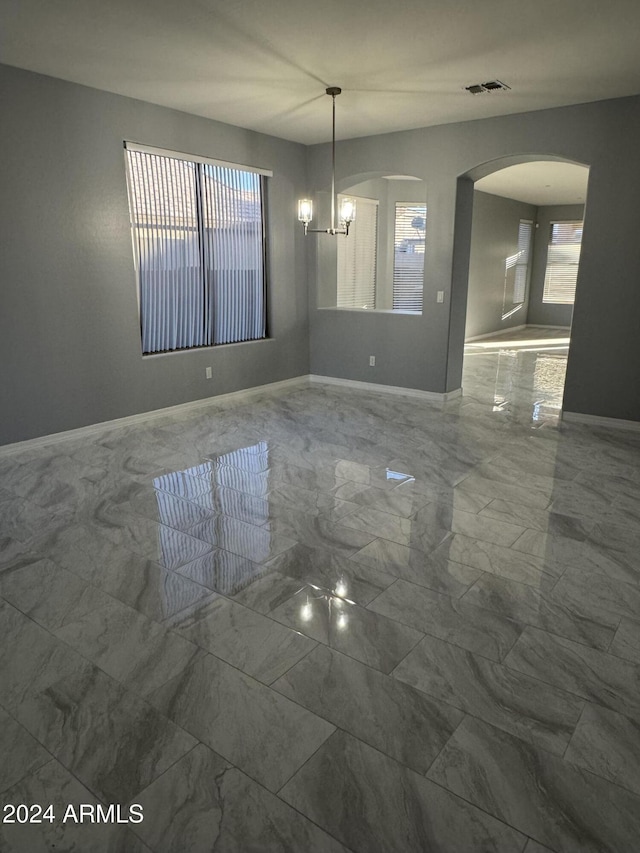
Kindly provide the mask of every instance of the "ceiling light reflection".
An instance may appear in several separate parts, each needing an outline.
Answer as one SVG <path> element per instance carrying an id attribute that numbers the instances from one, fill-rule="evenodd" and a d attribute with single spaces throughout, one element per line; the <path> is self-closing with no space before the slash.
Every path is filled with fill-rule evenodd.
<path id="1" fill-rule="evenodd" d="M 336 584 L 334 591 L 335 595 L 343 599 L 347 594 L 348 590 L 348 585 L 344 579 L 340 579 Z"/>
<path id="2" fill-rule="evenodd" d="M 346 613 L 339 613 L 336 624 L 339 630 L 345 630 L 348 625 L 348 617 Z"/>

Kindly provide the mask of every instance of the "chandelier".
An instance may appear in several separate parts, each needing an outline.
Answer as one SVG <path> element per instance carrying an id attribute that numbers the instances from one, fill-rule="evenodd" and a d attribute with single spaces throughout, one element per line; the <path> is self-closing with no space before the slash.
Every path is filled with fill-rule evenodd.
<path id="1" fill-rule="evenodd" d="M 339 213 L 339 228 L 336 223 L 335 161 L 335 100 L 342 90 L 338 87 L 327 87 L 326 94 L 332 97 L 332 167 L 331 190 L 331 223 L 329 228 L 323 229 L 312 229 L 308 227 L 313 218 L 313 201 L 307 197 L 298 201 L 298 219 L 303 225 L 305 235 L 309 233 L 326 233 L 334 236 L 339 234 L 348 235 L 350 225 L 354 221 L 356 213 L 356 206 L 355 199 L 347 197 L 341 198 Z"/>

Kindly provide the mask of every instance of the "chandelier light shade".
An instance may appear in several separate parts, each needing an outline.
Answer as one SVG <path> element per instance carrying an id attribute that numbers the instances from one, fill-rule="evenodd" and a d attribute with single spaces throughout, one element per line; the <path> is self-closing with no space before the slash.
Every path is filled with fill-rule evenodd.
<path id="1" fill-rule="evenodd" d="M 299 221 L 307 225 L 313 220 L 313 204 L 312 199 L 304 198 L 298 200 L 298 217 Z"/>
<path id="2" fill-rule="evenodd" d="M 341 224 L 345 225 L 350 224 L 355 220 L 356 214 L 356 203 L 354 198 L 348 197 L 343 197 L 340 204 L 339 217 Z"/>
<path id="3" fill-rule="evenodd" d="M 347 236 L 349 232 L 349 228 L 356 215 L 356 204 L 355 199 L 348 197 L 343 197 L 340 202 L 340 208 L 338 213 L 340 228 L 336 223 L 335 160 L 335 99 L 341 92 L 340 87 L 327 87 L 326 94 L 332 97 L 332 168 L 331 191 L 331 220 L 330 227 L 323 229 L 310 229 L 309 225 L 313 218 L 313 201 L 307 197 L 298 201 L 298 219 L 303 225 L 305 235 L 309 233 L 326 233 L 334 236 L 339 234 Z"/>

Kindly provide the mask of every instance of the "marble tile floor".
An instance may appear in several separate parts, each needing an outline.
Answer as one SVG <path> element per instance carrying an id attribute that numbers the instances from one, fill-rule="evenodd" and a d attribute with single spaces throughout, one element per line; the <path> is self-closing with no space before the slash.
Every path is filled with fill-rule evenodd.
<path id="1" fill-rule="evenodd" d="M 319 385 L 297 388 L 51 444 L 0 453 L 0 784 L 3 805 L 53 805 L 55 820 L 0 825 L 0 851 L 107 851 L 169 853 L 390 853 L 636 853 L 640 848 L 640 433 L 563 424 L 559 420 L 567 347 L 564 332 L 532 328 L 467 346 L 463 397 L 443 404 Z M 88 809 L 141 805 L 145 819 L 138 823 L 62 823 L 65 807 L 84 803 Z"/>

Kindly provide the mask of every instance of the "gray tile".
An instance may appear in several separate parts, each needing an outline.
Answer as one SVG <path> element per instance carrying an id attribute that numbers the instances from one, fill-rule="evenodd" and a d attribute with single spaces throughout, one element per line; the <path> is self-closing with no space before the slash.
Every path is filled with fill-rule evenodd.
<path id="1" fill-rule="evenodd" d="M 334 521 L 338 521 L 342 518 L 358 508 L 358 504 L 338 497 L 334 494 L 302 488 L 291 484 L 278 483 L 268 492 L 268 518 L 275 519 L 286 517 L 286 511 L 291 510 L 297 513 L 301 511 L 312 516 L 322 515 Z"/>
<path id="2" fill-rule="evenodd" d="M 53 850 L 74 853 L 151 853 L 148 847 L 125 825 L 118 825 L 113 817 L 110 823 L 93 823 L 87 815 L 84 823 L 77 822 L 71 817 L 64 823 L 64 817 L 68 807 L 72 806 L 77 816 L 80 803 L 97 809 L 98 805 L 102 806 L 104 815 L 107 811 L 107 805 L 99 802 L 72 774 L 56 761 L 50 761 L 25 778 L 4 794 L 3 803 L 16 805 L 33 804 L 43 805 L 43 811 L 50 803 L 53 807 L 54 820 L 43 819 L 41 823 L 13 824 L 3 822 L 0 826 L 0 849 L 5 853 L 48 853 Z M 127 820 L 130 814 L 124 802 L 120 819 Z"/>
<path id="3" fill-rule="evenodd" d="M 422 633 L 318 588 L 307 586 L 286 602 L 271 612 L 272 618 L 322 643 L 383 672 L 390 672 L 422 637 Z"/>
<path id="4" fill-rule="evenodd" d="M 5 791 L 52 759 L 51 755 L 21 726 L 11 717 L 0 709 L 0 754 L 2 758 L 0 765 L 0 793 Z"/>
<path id="5" fill-rule="evenodd" d="M 64 513 L 56 512 L 41 507 L 31 501 L 20 498 L 11 497 L 0 501 L 0 511 L 1 529 L 3 535 L 25 543 L 34 537 L 41 535 L 46 530 L 55 530 L 66 524 L 66 518 Z"/>
<path id="6" fill-rule="evenodd" d="M 186 532 L 196 524 L 205 520 L 213 514 L 211 510 L 202 507 L 197 504 L 160 490 L 148 487 L 144 487 L 120 506 L 126 511 L 142 516 L 180 531 Z"/>
<path id="7" fill-rule="evenodd" d="M 260 526 L 264 524 L 269 518 L 269 503 L 265 496 L 256 496 L 222 485 L 211 485 L 206 495 L 199 498 L 199 505 L 207 509 L 208 513 L 222 514 L 235 518 L 240 521 Z"/>
<path id="8" fill-rule="evenodd" d="M 220 515 L 194 526 L 190 531 L 190 535 L 201 539 L 210 545 L 239 555 L 255 563 L 264 563 L 296 544 L 295 539 L 288 534 L 284 535 L 280 531 L 245 523 L 229 516 Z"/>
<path id="9" fill-rule="evenodd" d="M 350 503 L 370 508 L 406 518 L 410 517 L 419 509 L 429 503 L 429 498 L 415 493 L 405 493 L 397 488 L 392 490 L 379 488 L 368 485 L 358 484 L 349 482 L 346 486 L 340 487 L 333 493 L 338 497 L 345 495 Z"/>
<path id="10" fill-rule="evenodd" d="M 150 695 L 149 699 L 161 712 L 274 793 L 309 757 L 332 732 L 335 727 L 212 655 L 207 655 Z"/>
<path id="11" fill-rule="evenodd" d="M 403 468 L 410 471 L 417 483 L 426 484 L 426 490 L 431 486 L 435 485 L 442 488 L 458 486 L 473 468 L 473 462 L 456 459 L 454 454 L 447 455 L 444 451 L 434 452 L 433 444 L 423 448 L 418 454 L 407 453 L 404 458 L 393 458 L 389 464 L 393 469 Z"/>
<path id="12" fill-rule="evenodd" d="M 530 839 L 525 848 L 524 853 L 554 853 L 556 852 L 547 847 L 540 844 L 534 840 Z"/>
<path id="13" fill-rule="evenodd" d="M 280 463 L 271 470 L 270 488 L 274 488 L 278 484 L 289 484 L 309 490 L 329 493 L 333 493 L 337 486 L 344 484 L 345 480 L 352 479 L 336 473 L 330 467 L 312 470 L 287 463 Z"/>
<path id="14" fill-rule="evenodd" d="M 211 544 L 197 537 L 197 533 L 190 535 L 140 516 L 125 515 L 118 522 L 112 521 L 111 526 L 102 528 L 102 533 L 116 545 L 124 547 L 168 569 L 176 569 L 211 550 Z M 192 529 L 197 532 L 199 526 Z"/>
<path id="15" fill-rule="evenodd" d="M 231 597 L 237 593 L 265 572 L 264 566 L 253 562 L 244 557 L 215 547 L 212 551 L 181 567 L 177 570 L 178 574 L 182 575 L 209 589 Z"/>
<path id="16" fill-rule="evenodd" d="M 511 546 L 524 531 L 524 527 L 502 520 L 453 509 L 451 529 L 453 533 L 457 533 L 501 546 Z"/>
<path id="17" fill-rule="evenodd" d="M 306 637 L 236 602 L 217 596 L 215 598 L 174 618 L 171 623 L 174 630 L 188 640 L 266 684 L 270 684 L 314 648 L 315 643 Z"/>
<path id="18" fill-rule="evenodd" d="M 310 821 L 203 745 L 199 744 L 138 796 L 136 800 L 144 809 L 145 820 L 135 831 L 158 853 L 211 853 L 214 849 L 230 853 L 246 853 L 262 851 L 277 853 L 346 853 L 345 848 Z"/>
<path id="19" fill-rule="evenodd" d="M 285 602 L 306 585 L 305 583 L 275 571 L 265 571 L 258 578 L 243 588 L 233 596 L 233 600 L 260 613 L 267 614 L 277 607 Z"/>
<path id="20" fill-rule="evenodd" d="M 636 663 L 640 665 L 640 622 L 623 618 L 620 623 L 610 649 L 611 654 L 621 657 Z"/>
<path id="21" fill-rule="evenodd" d="M 323 646 L 318 647 L 271 686 L 277 690 L 335 725 L 420 773 L 425 773 L 463 716 L 461 712 L 354 660 Z"/>
<path id="22" fill-rule="evenodd" d="M 495 499 L 480 511 L 479 516 L 505 521 L 519 525 L 523 528 L 532 529 L 554 535 L 564 536 L 578 540 L 584 540 L 593 526 L 593 521 L 587 521 L 571 516 L 562 515 L 534 507 L 499 499 Z"/>
<path id="23" fill-rule="evenodd" d="M 496 661 L 502 660 L 521 634 L 522 626 L 508 618 L 468 603 L 462 599 L 455 599 L 429 589 L 398 580 L 369 605 L 369 609 L 430 635 L 443 639 Z"/>
<path id="24" fill-rule="evenodd" d="M 44 629 L 5 602 L 0 601 L 0 705 L 14 713 L 26 697 L 44 690 L 60 678 L 68 674 L 81 671 L 91 665 Z"/>
<path id="25" fill-rule="evenodd" d="M 354 555 L 351 559 L 387 572 L 391 575 L 454 597 L 460 597 L 481 574 L 480 570 L 431 554 L 383 539 L 376 539 Z"/>
<path id="26" fill-rule="evenodd" d="M 637 518 L 626 523 L 620 523 L 621 519 L 615 518 L 608 518 L 605 524 L 601 519 L 589 533 L 588 541 L 596 547 L 606 549 L 608 553 L 613 553 L 616 560 L 633 569 L 637 570 L 637 555 L 640 544 L 640 532 Z M 633 500 L 634 507 L 636 507 L 640 496 L 636 493 Z"/>
<path id="27" fill-rule="evenodd" d="M 271 521 L 265 526 L 271 531 L 272 535 L 285 537 L 308 546 L 331 550 L 345 557 L 349 557 L 374 539 L 374 535 L 344 526 L 351 515 L 347 516 L 337 523 L 323 516 L 314 516 L 292 510 L 288 510 Z"/>
<path id="28" fill-rule="evenodd" d="M 471 717 L 467 717 L 458 728 L 430 770 L 428 777 L 541 843 L 566 853 L 595 853 L 633 851 L 640 836 L 640 799 L 611 784 L 556 757 L 539 751 L 522 741 Z"/>
<path id="29" fill-rule="evenodd" d="M 474 492 L 465 490 L 464 483 L 456 486 L 439 486 L 429 481 L 423 481 L 413 479 L 400 484 L 393 490 L 393 494 L 398 494 L 405 497 L 413 497 L 417 501 L 421 499 L 427 502 L 432 502 L 440 504 L 449 504 L 456 510 L 467 512 L 477 513 L 493 499 Z"/>
<path id="30" fill-rule="evenodd" d="M 542 589 L 548 589 L 554 585 L 565 568 L 554 562 L 549 562 L 537 557 L 459 534 L 455 534 L 440 545 L 432 555 L 437 559 L 444 559 L 464 564 L 482 571 L 498 575 Z"/>
<path id="31" fill-rule="evenodd" d="M 475 467 L 473 474 L 465 482 L 468 486 L 469 480 L 476 478 L 488 479 L 500 485 L 508 485 L 518 488 L 522 488 L 523 472 L 519 467 L 507 464 L 501 461 L 499 457 L 495 457 Z M 555 477 L 542 475 L 529 470 L 526 475 L 526 484 L 528 489 L 547 495 L 553 495 L 555 483 Z M 531 503 L 533 499 L 521 502 L 524 504 Z"/>
<path id="32" fill-rule="evenodd" d="M 406 518 L 370 507 L 362 507 L 351 513 L 342 523 L 348 527 L 371 534 L 371 537 L 379 537 L 406 545 L 411 542 L 412 524 L 411 519 Z"/>
<path id="33" fill-rule="evenodd" d="M 595 619 L 613 619 L 615 627 L 621 617 L 637 618 L 640 613 L 640 588 L 611 578 L 585 568 L 568 567 L 554 589 L 554 597 L 573 608 L 579 609 L 584 613 L 589 614 Z"/>
<path id="34" fill-rule="evenodd" d="M 82 478 L 85 467 L 63 454 L 52 455 L 48 454 L 29 461 L 22 465 L 12 474 L 4 478 L 5 487 L 21 497 L 29 500 L 43 508 L 54 510 L 60 506 L 75 499 L 77 482 Z"/>
<path id="35" fill-rule="evenodd" d="M 194 738 L 163 717 L 153 707 L 95 667 L 87 667 L 83 671 L 61 678 L 39 693 L 32 692 L 14 712 L 18 721 L 88 788 L 103 801 L 116 803 L 129 800 L 196 744 Z"/>
<path id="36" fill-rule="evenodd" d="M 516 831 L 360 741 L 343 732 L 336 732 L 279 793 L 281 797 L 357 853 L 404 853 L 459 853 L 463 851 L 492 851 L 496 853 L 513 853 L 524 848 L 525 838 Z"/>
<path id="37" fill-rule="evenodd" d="M 560 756 L 564 753 L 584 704 L 582 700 L 560 689 L 546 684 L 435 638 L 425 637 L 394 670 L 393 677 L 434 697 Z"/>
<path id="38" fill-rule="evenodd" d="M 616 710 L 640 720 L 640 666 L 613 656 L 528 626 L 505 660 L 506 665 L 547 683 L 555 685 L 612 710 Z"/>
<path id="39" fill-rule="evenodd" d="M 640 572 L 619 561 L 615 553 L 595 546 L 591 543 L 535 530 L 526 530 L 512 546 L 514 550 L 534 556 L 542 560 L 550 568 L 555 565 L 563 569 L 569 566 L 595 570 L 607 576 L 630 583 L 640 584 Z"/>
<path id="40" fill-rule="evenodd" d="M 88 536 L 83 540 L 55 557 L 68 569 L 115 598 L 157 621 L 165 620 L 186 607 L 211 595 L 211 591 L 185 577 L 142 557 L 123 546 L 115 544 L 101 535 Z"/>
<path id="41" fill-rule="evenodd" d="M 266 472 L 254 472 L 240 469 L 230 466 L 203 462 L 202 464 L 183 471 L 177 471 L 155 478 L 153 486 L 172 495 L 197 503 L 205 508 L 213 509 L 212 498 L 216 488 L 220 486 L 231 487 L 246 494 L 264 498 L 268 490 L 268 476 Z"/>
<path id="42" fill-rule="evenodd" d="M 302 582 L 335 592 L 360 604 L 366 605 L 382 591 L 392 584 L 395 578 L 380 565 L 372 566 L 345 557 L 325 548 L 315 548 L 299 544 L 267 563 L 266 568 Z"/>
<path id="43" fill-rule="evenodd" d="M 4 572 L 9 569 L 15 569 L 36 562 L 41 559 L 43 555 L 35 548 L 32 541 L 26 544 L 8 536 L 0 537 L 0 572 Z"/>
<path id="44" fill-rule="evenodd" d="M 108 603 L 110 599 L 105 593 L 88 584 L 76 575 L 61 568 L 49 560 L 43 560 L 24 567 L 4 572 L 0 577 L 0 595 L 23 613 L 50 630 L 54 630 Z"/>
<path id="45" fill-rule="evenodd" d="M 567 599 L 558 591 L 565 578 L 566 574 L 551 592 L 542 590 L 494 575 L 485 574 L 467 591 L 462 600 L 496 612 L 522 623 L 531 625 L 602 650 L 608 650 L 617 625 L 617 618 L 605 613 L 596 619 L 593 608 L 586 608 L 574 598 Z"/>
<path id="46" fill-rule="evenodd" d="M 408 652 L 393 674 L 411 680 L 422 701 L 473 715 L 544 751 L 541 764 L 562 751 L 587 694 L 608 722 L 581 752 L 603 774 L 635 773 L 632 727 L 639 722 L 636 701 L 640 640 L 637 611 L 640 440 L 630 434 L 567 424 L 556 430 L 563 363 L 554 356 L 553 371 L 532 352 L 507 357 L 476 355 L 465 362 L 465 397 L 442 405 L 326 386 L 265 393 L 243 407 L 227 402 L 144 426 L 128 427 L 0 458 L 0 570 L 27 569 L 13 579 L 13 601 L 75 644 L 72 649 L 11 606 L 0 603 L 0 700 L 14 715 L 37 697 L 55 695 L 58 680 L 85 678 L 93 661 L 135 691 L 161 691 L 170 683 L 195 733 L 214 737 L 251 776 L 286 763 L 292 773 L 309 757 L 305 725 L 268 703 L 286 698 L 247 679 L 257 690 L 237 688 L 244 675 L 229 665 L 225 685 L 199 662 L 209 655 L 169 629 L 168 620 L 189 617 L 217 591 L 239 603 L 225 610 L 244 614 L 230 629 L 217 619 L 210 636 L 236 639 L 224 648 L 242 666 L 261 658 L 259 615 L 285 608 L 306 582 L 328 610 L 319 620 L 321 640 L 344 643 L 344 652 L 385 668 Z M 320 646 L 281 677 L 328 717 L 399 757 L 408 742 L 404 760 L 423 771 L 441 730 L 420 718 L 385 728 L 383 720 L 402 718 L 408 685 Z M 450 612 L 461 637 L 472 637 L 478 623 L 459 618 L 472 599 L 488 611 L 544 628 L 569 645 L 552 641 L 528 660 L 532 676 L 428 636 L 411 651 L 388 628 L 399 623 L 369 611 L 367 625 L 358 625 L 361 609 L 398 579 L 460 599 L 484 571 L 491 573 Z M 219 785 L 224 806 L 218 846 L 244 851 L 259 833 L 258 849 L 336 849 L 313 823 L 234 770 L 225 770 Z M 153 815 L 159 845 L 200 844 L 190 805 L 216 787 L 183 788 L 169 767 L 147 790 L 167 789 Z M 363 808 L 339 778 L 338 787 L 359 828 L 371 802 L 377 817 L 356 843 L 367 852 L 404 846 L 402 834 L 388 842 L 393 820 L 375 837 L 377 824 L 403 797 L 369 772 Z M 112 707 L 97 690 L 74 702 L 87 721 L 78 742 L 81 753 L 90 739 L 111 743 L 93 706 Z M 102 849 L 95 825 L 82 835 L 29 839 L 28 851 Z M 315 678 L 307 661 L 325 657 L 344 661 L 343 679 Z M 510 849 L 543 852 L 565 853 L 561 843 L 523 838 Z M 452 821 L 448 848 L 460 853 L 477 849 Z M 86 605 L 87 584 L 116 597 L 109 607 Z M 53 592 L 37 580 L 41 559 L 56 563 Z M 6 772 L 22 759 L 7 723 Z M 202 686 L 179 698 L 181 680 L 199 671 Z M 421 823 L 411 796 L 396 823 Z M 544 403 L 531 384 L 536 364 L 544 365 Z M 412 825 L 407 846 L 434 850 L 448 845 L 425 843 Z M 370 525 L 366 534 L 339 522 L 355 512 Z M 186 791 L 180 820 L 172 812 L 170 789 Z M 355 686 L 368 697 L 368 707 L 350 706 Z M 408 546 L 380 538 L 384 521 L 386 535 L 407 536 Z M 127 736 L 118 736 L 113 753 L 128 751 Z M 281 535 L 288 525 L 287 550 L 277 554 Z M 576 751 L 588 734 L 580 728 L 573 738 Z M 506 399 L 500 411 L 493 411 L 496 391 Z M 608 656 L 601 651 L 620 621 Z M 266 753 L 256 772 L 248 759 Z M 509 548 L 514 528 L 526 528 Z M 626 783 L 605 782 L 623 793 Z M 185 757 L 171 767 L 191 766 Z"/>
<path id="47" fill-rule="evenodd" d="M 472 473 L 462 481 L 462 487 L 469 492 L 476 492 L 485 496 L 511 501 L 543 509 L 548 508 L 552 494 L 551 490 L 543 491 L 528 488 L 526 485 L 505 483 L 490 479 L 477 473 Z"/>
<path id="48" fill-rule="evenodd" d="M 450 535 L 457 512 L 450 504 L 430 503 L 417 510 L 411 518 L 402 518 L 370 508 L 365 508 L 348 516 L 344 523 L 372 533 L 372 535 L 429 553 Z M 462 516 L 458 521 L 463 522 Z"/>
<path id="49" fill-rule="evenodd" d="M 591 704 L 587 703 L 565 755 L 565 759 L 635 793 L 640 796 L 640 724 L 616 712 Z"/>
<path id="50" fill-rule="evenodd" d="M 112 598 L 107 605 L 67 623 L 56 631 L 56 636 L 114 678 L 138 693 L 143 694 L 155 689 L 176 675 L 192 662 L 199 653 L 198 647 L 135 610 Z"/>

